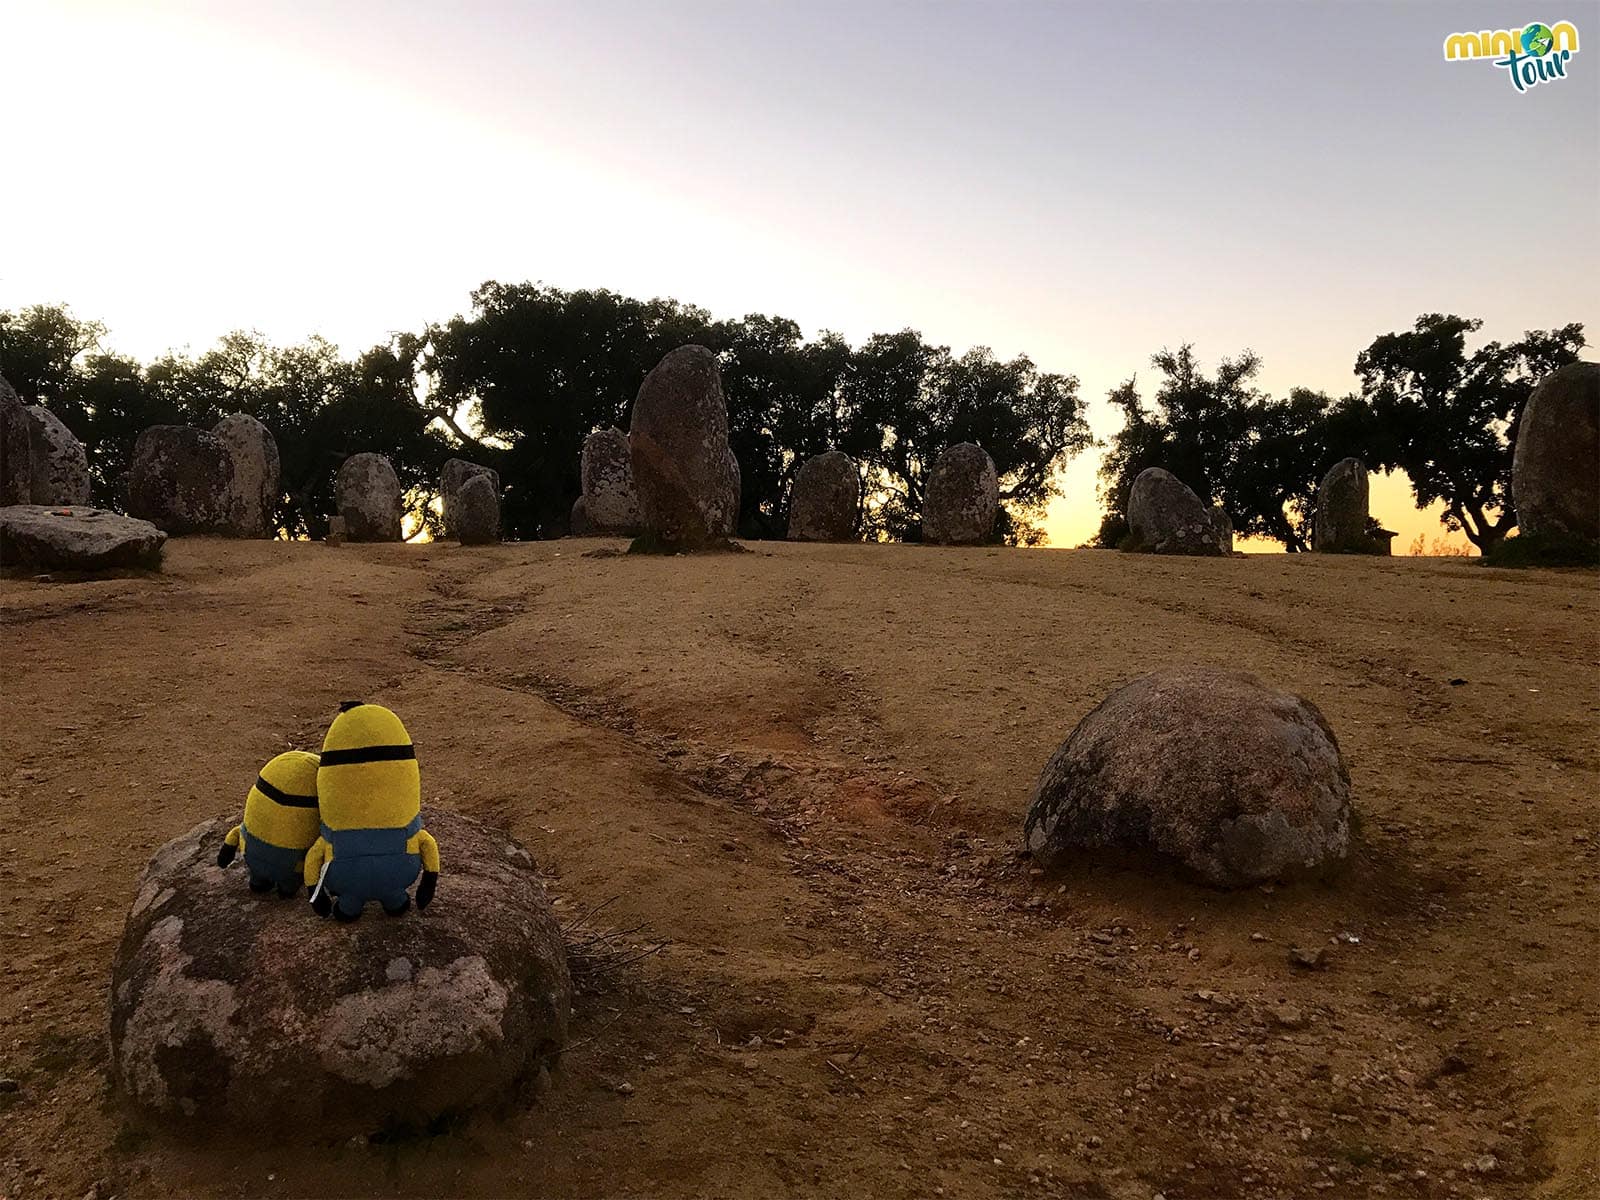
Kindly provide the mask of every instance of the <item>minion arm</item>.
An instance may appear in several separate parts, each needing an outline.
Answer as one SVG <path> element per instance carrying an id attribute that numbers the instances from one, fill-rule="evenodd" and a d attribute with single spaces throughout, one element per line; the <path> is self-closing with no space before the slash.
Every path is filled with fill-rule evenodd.
<path id="1" fill-rule="evenodd" d="M 425 909 L 434 897 L 440 866 L 439 852 L 436 840 L 427 830 L 423 829 L 416 835 L 418 851 L 421 857 L 423 869 L 421 881 L 417 888 L 415 899 L 419 910 Z"/>
<path id="2" fill-rule="evenodd" d="M 217 856 L 217 866 L 226 868 L 243 846 L 243 825 L 241 823 L 234 826 L 227 834 Z"/>

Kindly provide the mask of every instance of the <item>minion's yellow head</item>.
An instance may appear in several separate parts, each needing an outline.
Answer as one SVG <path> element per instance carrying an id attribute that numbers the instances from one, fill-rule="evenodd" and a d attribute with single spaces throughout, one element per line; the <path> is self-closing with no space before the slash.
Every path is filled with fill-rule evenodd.
<path id="1" fill-rule="evenodd" d="M 317 838 L 319 831 L 318 791 L 317 787 L 318 755 L 302 751 L 291 751 L 276 756 L 264 766 L 246 798 L 243 823 L 252 836 L 276 846 L 299 850 L 307 849 Z"/>
<path id="2" fill-rule="evenodd" d="M 413 743 L 400 719 L 390 710 L 379 705 L 351 702 L 343 706 L 325 737 L 316 780 L 321 822 L 333 830 L 402 828 L 420 814 L 420 778 Z"/>

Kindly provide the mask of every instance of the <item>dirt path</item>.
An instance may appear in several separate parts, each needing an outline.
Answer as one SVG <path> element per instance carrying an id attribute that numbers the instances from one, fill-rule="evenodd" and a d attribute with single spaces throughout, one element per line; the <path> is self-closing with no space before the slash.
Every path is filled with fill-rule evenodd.
<path id="1" fill-rule="evenodd" d="M 752 553 L 696 560 L 619 558 L 604 541 L 485 548 L 277 545 L 175 541 L 166 578 L 73 584 L 0 583 L 0 825 L 11 898 L 0 921 L 0 1073 L 21 1087 L 0 1099 L 0 1196 L 355 1195 L 1030 1195 L 1083 1197 L 1600 1195 L 1600 702 L 1593 575 L 1489 572 L 1464 562 L 1283 557 L 1164 561 L 1090 552 L 755 545 Z M 414 1143 L 262 1148 L 185 1143 L 126 1127 L 103 1087 L 105 975 L 136 876 L 157 844 L 235 804 L 262 760 L 291 745 L 314 745 L 339 700 L 357 695 L 400 710 L 420 747 L 425 800 L 500 822 L 533 849 L 564 913 L 608 902 L 604 919 L 668 950 L 592 982 L 581 996 L 573 1048 L 541 1105 Z M 1016 852 L 1022 810 L 1040 765 L 1082 714 L 1120 681 L 1165 662 L 1236 663 L 1314 698 L 1340 734 L 1361 815 L 1359 853 L 1343 877 L 1326 884 L 1224 895 L 1110 863 L 1039 878 Z M 1326 971 L 1292 968 L 1288 947 L 1327 947 Z"/>

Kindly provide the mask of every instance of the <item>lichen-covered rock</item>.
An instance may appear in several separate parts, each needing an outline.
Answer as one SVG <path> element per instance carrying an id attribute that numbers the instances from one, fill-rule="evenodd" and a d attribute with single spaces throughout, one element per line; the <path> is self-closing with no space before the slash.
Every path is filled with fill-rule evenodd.
<path id="1" fill-rule="evenodd" d="M 276 517 L 280 494 L 280 458 L 275 439 L 265 425 L 249 414 L 235 413 L 225 417 L 214 426 L 211 432 L 222 441 L 232 459 L 232 474 L 226 532 L 243 538 L 272 538 L 277 535 Z"/>
<path id="2" fill-rule="evenodd" d="M 1576 362 L 1555 370 L 1535 387 L 1521 414 L 1514 452 L 1512 487 L 1520 534 L 1600 543 L 1600 363 Z"/>
<path id="3" fill-rule="evenodd" d="M 946 449 L 934 463 L 926 485 L 922 518 L 923 541 L 934 544 L 965 545 L 983 543 L 990 537 L 998 510 L 998 483 L 995 465 L 987 452 L 975 443 L 959 443 Z"/>
<path id="4" fill-rule="evenodd" d="M 136 440 L 129 478 L 128 513 L 151 522 L 171 535 L 230 533 L 235 506 L 233 454 L 228 444 L 215 434 L 186 426 L 160 425 L 145 429 Z"/>
<path id="5" fill-rule="evenodd" d="M 84 447 L 65 425 L 47 408 L 35 405 L 26 409 L 29 422 L 30 494 L 32 503 L 40 505 L 65 505 L 88 504 L 91 496 L 87 457 Z"/>
<path id="6" fill-rule="evenodd" d="M 148 522 L 88 506 L 43 506 L 27 504 L 0 507 L 0 565 L 33 567 L 46 570 L 96 571 L 123 568 L 158 570 L 166 534 Z"/>
<path id="7" fill-rule="evenodd" d="M 1193 665 L 1159 671 L 1123 685 L 1085 717 L 1044 768 L 1028 808 L 1024 832 L 1027 847 L 1041 864 L 1058 863 L 1089 850 L 1151 851 L 1175 859 L 1209 884 L 1239 886 L 1322 872 L 1348 854 L 1351 785 L 1334 733 L 1314 703 L 1269 686 L 1249 673 Z"/>
<path id="8" fill-rule="evenodd" d="M 140 883 L 112 966 L 110 1014 L 111 1074 L 118 1093 L 133 1111 L 165 1129 L 203 1135 L 222 1129 L 278 1140 L 325 1139 L 430 1126 L 432 1122 L 510 1101 L 565 1046 L 572 991 L 560 934 L 528 852 L 505 835 L 460 815 L 433 810 L 425 821 L 440 843 L 444 872 L 429 910 L 348 925 L 317 918 L 304 900 L 253 894 L 239 870 L 217 868 L 215 858 L 232 816 L 201 824 L 157 850 Z"/>
<path id="9" fill-rule="evenodd" d="M 1129 549 L 1142 552 L 1200 556 L 1221 556 L 1231 553 L 1231 523 L 1225 540 L 1209 507 L 1188 487 L 1166 470 L 1152 467 L 1141 472 L 1130 489 L 1127 512 L 1130 534 Z"/>
<path id="10" fill-rule="evenodd" d="M 1213 538 L 1222 556 L 1232 555 L 1233 550 L 1234 528 L 1231 519 L 1221 504 L 1212 506 L 1207 513 Z"/>
<path id="11" fill-rule="evenodd" d="M 797 471 L 791 496 L 788 535 L 791 540 L 814 541 L 849 541 L 854 539 L 859 521 L 861 504 L 861 482 L 855 462 L 841 451 L 830 451 L 808 459 Z"/>
<path id="12" fill-rule="evenodd" d="M 32 503 L 30 425 L 26 407 L 13 387 L 4 377 L 0 375 L 0 506 Z"/>
<path id="13" fill-rule="evenodd" d="M 593 532 L 601 534 L 628 535 L 636 532 L 640 524 L 639 500 L 633 477 L 629 439 L 620 429 L 614 427 L 593 432 L 585 439 L 580 461 L 581 485 L 586 517 Z"/>
<path id="14" fill-rule="evenodd" d="M 381 454 L 365 452 L 349 456 L 341 466 L 336 479 L 336 507 L 346 523 L 348 539 L 352 542 L 394 542 L 402 539 L 403 497 L 398 477 L 389 459 Z"/>
<path id="15" fill-rule="evenodd" d="M 499 542 L 501 533 L 500 499 L 495 477 L 490 473 L 479 473 L 470 476 L 461 485 L 456 495 L 454 508 L 455 535 L 462 545 L 490 544 Z"/>
<path id="16" fill-rule="evenodd" d="M 737 525 L 739 502 L 739 469 L 728 443 L 728 416 L 716 356 L 704 346 L 689 345 L 670 351 L 643 381 L 634 405 L 629 436 L 630 459 L 639 503 L 641 527 L 655 536 L 663 546 L 687 551 L 705 548 L 730 538 Z"/>
<path id="17" fill-rule="evenodd" d="M 476 476 L 487 476 L 496 502 L 496 511 L 498 515 L 498 499 L 501 489 L 500 477 L 496 471 L 486 466 L 457 458 L 451 458 L 444 463 L 441 471 L 440 488 L 442 515 L 447 537 L 462 540 L 458 524 L 459 495 L 462 487 L 470 479 Z"/>

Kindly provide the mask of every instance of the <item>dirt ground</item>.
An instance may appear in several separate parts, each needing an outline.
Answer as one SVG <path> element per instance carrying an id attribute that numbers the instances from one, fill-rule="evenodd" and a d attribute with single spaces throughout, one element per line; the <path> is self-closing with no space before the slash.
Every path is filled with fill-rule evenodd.
<path id="1" fill-rule="evenodd" d="M 1464 561 L 1266 556 L 1220 560 L 1153 559 L 1102 552 L 751 544 L 749 553 L 693 559 L 624 557 L 606 540 L 477 548 L 244 543 L 174 540 L 163 578 L 0 583 L 0 849 L 0 1078 L 0 1196 L 582 1196 L 1563 1197 L 1600 1196 L 1600 590 L 1592 573 L 1502 572 Z M 538 1103 L 417 1141 L 256 1147 L 126 1123 L 104 1081 L 108 966 L 138 874 L 156 846 L 208 816 L 237 809 L 260 763 L 288 746 L 314 747 L 342 698 L 378 700 L 400 711 L 418 744 L 426 800 L 502 824 L 534 852 L 563 915 L 597 906 L 639 948 L 667 939 L 663 952 L 595 978 L 579 996 L 571 1049 Z M 1206 890 L 1143 864 L 1095 862 L 1042 878 L 1019 853 L 1022 812 L 1040 766 L 1081 716 L 1122 680 L 1187 660 L 1242 666 L 1316 700 L 1342 740 L 1360 817 L 1353 861 L 1331 882 L 1228 893 Z M 1327 950 L 1325 970 L 1291 966 L 1292 947 Z"/>

